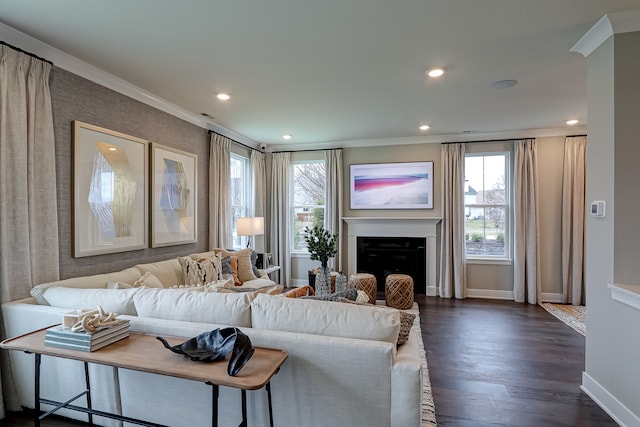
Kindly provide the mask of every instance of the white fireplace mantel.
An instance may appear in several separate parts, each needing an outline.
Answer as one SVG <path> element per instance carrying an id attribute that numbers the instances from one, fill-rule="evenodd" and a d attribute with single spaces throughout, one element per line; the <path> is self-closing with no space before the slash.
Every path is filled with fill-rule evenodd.
<path id="1" fill-rule="evenodd" d="M 436 281 L 436 274 L 437 270 L 436 259 L 437 225 L 442 219 L 438 217 L 344 217 L 343 219 L 347 224 L 348 262 L 348 274 L 353 274 L 357 272 L 357 237 L 421 237 L 426 239 L 426 289 L 427 295 L 436 295 L 437 286 Z"/>

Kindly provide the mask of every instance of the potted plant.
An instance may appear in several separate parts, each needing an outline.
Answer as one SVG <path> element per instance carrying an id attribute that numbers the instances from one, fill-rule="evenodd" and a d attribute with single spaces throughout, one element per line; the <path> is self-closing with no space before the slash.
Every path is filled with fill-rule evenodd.
<path id="1" fill-rule="evenodd" d="M 330 293 L 331 286 L 330 283 L 330 272 L 328 266 L 328 259 L 335 256 L 337 252 L 336 239 L 337 235 L 330 233 L 321 226 L 317 225 L 312 228 L 305 227 L 304 232 L 304 237 L 311 260 L 319 260 L 321 265 L 316 276 L 316 294 L 323 295 Z"/>

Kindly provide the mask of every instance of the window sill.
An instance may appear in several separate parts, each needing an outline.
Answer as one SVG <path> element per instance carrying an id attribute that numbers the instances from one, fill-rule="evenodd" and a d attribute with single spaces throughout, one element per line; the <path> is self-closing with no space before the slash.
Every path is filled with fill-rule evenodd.
<path id="1" fill-rule="evenodd" d="M 640 285 L 611 284 L 606 285 L 611 289 L 611 296 L 613 300 L 617 301 L 630 306 L 636 309 L 640 310 Z"/>
<path id="2" fill-rule="evenodd" d="M 468 264 L 473 264 L 496 265 L 512 265 L 512 259 L 502 258 L 495 259 L 489 258 L 466 258 L 465 263 Z"/>

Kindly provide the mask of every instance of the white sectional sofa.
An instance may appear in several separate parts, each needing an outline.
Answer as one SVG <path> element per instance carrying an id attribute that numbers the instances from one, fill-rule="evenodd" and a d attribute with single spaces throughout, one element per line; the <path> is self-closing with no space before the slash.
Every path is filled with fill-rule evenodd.
<path id="1" fill-rule="evenodd" d="M 250 338 L 254 346 L 284 349 L 290 354 L 279 373 L 271 381 L 275 426 L 395 426 L 400 427 L 421 426 L 422 374 L 416 330 L 412 329 L 406 343 L 398 347 L 396 343 L 400 327 L 400 313 L 396 310 L 383 307 L 311 300 L 250 293 L 213 293 L 182 289 L 133 288 L 129 289 L 107 289 L 107 283 L 118 282 L 132 283 L 150 270 L 167 287 L 182 284 L 182 271 L 177 259 L 131 267 L 120 272 L 62 280 L 33 288 L 32 297 L 1 305 L 6 335 L 14 336 L 61 322 L 62 314 L 78 308 L 94 308 L 98 304 L 130 321 L 132 331 L 163 336 L 192 337 L 216 328 L 237 326 Z M 207 384 L 121 369 L 116 373 L 112 367 L 90 365 L 93 407 L 108 412 L 118 412 L 117 387 L 120 392 L 123 415 L 177 427 L 207 426 L 211 424 L 211 389 Z M 85 388 L 82 363 L 43 356 L 41 395 L 56 400 L 66 400 Z M 34 408 L 34 363 L 32 355 L 11 351 L 10 357 L 19 403 L 26 408 Z M 220 387 L 220 426 L 238 425 L 241 418 L 241 400 L 239 390 Z M 268 426 L 266 391 L 248 392 L 249 426 Z M 86 414 L 63 410 L 62 415 L 86 421 Z M 118 425 L 115 421 L 97 417 L 98 425 Z M 167 351 L 158 340 L 158 351 Z"/>

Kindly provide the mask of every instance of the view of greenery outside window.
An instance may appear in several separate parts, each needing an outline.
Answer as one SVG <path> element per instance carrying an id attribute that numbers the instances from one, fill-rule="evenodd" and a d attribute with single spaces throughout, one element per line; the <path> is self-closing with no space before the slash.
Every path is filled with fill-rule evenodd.
<path id="1" fill-rule="evenodd" d="M 465 159 L 465 185 L 464 192 L 465 226 L 465 250 L 468 258 L 507 258 L 510 254 L 510 230 L 509 217 L 511 200 L 509 186 L 509 152 L 504 152 L 466 154 Z"/>
<path id="2" fill-rule="evenodd" d="M 232 245 L 233 249 L 241 249 L 246 246 L 246 242 L 242 241 L 243 237 L 237 235 L 237 218 L 248 216 L 249 212 L 248 190 L 249 182 L 249 159 L 236 154 L 231 154 L 231 178 L 230 189 L 232 209 L 233 219 L 233 236 Z"/>
<path id="3" fill-rule="evenodd" d="M 302 252 L 307 253 L 306 243 L 304 237 L 304 231 L 305 227 L 313 228 L 316 225 L 324 226 L 325 198 L 325 189 L 326 185 L 325 164 L 324 160 L 317 161 L 291 162 L 291 175 L 292 225 L 293 235 L 292 252 Z"/>

